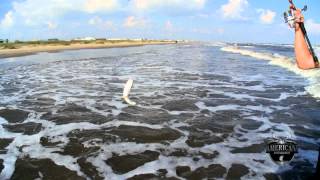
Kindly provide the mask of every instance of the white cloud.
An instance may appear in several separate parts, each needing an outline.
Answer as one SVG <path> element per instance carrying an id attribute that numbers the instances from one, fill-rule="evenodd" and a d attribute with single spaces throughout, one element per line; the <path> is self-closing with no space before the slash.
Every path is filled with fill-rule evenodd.
<path id="1" fill-rule="evenodd" d="M 320 23 L 315 22 L 313 19 L 308 19 L 305 23 L 306 29 L 307 27 L 308 32 L 313 34 L 320 35 Z"/>
<path id="2" fill-rule="evenodd" d="M 45 0 L 47 1 L 41 0 L 25 0 L 23 1 L 13 1 L 13 7 L 12 11 L 15 17 L 16 16 L 23 20 L 26 25 L 37 25 L 45 23 L 59 18 L 70 12 L 85 12 L 83 13 L 109 12 L 119 10 L 120 6 L 119 0 Z"/>
<path id="3" fill-rule="evenodd" d="M 98 16 L 96 16 L 92 18 L 88 21 L 88 24 L 92 25 L 96 25 L 101 23 L 104 21 Z"/>
<path id="4" fill-rule="evenodd" d="M 57 28 L 57 24 L 50 21 L 48 21 L 47 24 L 48 28 L 51 29 L 56 29 Z"/>
<path id="5" fill-rule="evenodd" d="M 224 34 L 225 30 L 224 28 L 218 28 L 214 30 L 219 34 Z"/>
<path id="6" fill-rule="evenodd" d="M 119 8 L 120 6 L 120 2 L 119 4 L 118 0 L 86 0 L 84 6 L 84 8 L 87 12 L 92 13 L 93 13 L 101 11 L 112 11 Z"/>
<path id="7" fill-rule="evenodd" d="M 212 15 L 208 14 L 207 14 L 201 13 L 203 14 L 198 14 L 195 16 L 202 18 L 208 18 Z"/>
<path id="8" fill-rule="evenodd" d="M 264 24 L 272 24 L 274 21 L 275 16 L 276 18 L 276 12 L 269 10 L 261 9 L 256 10 L 260 13 L 260 22 Z"/>
<path id="9" fill-rule="evenodd" d="M 167 22 L 166 20 L 165 26 L 165 30 L 168 31 L 173 31 L 174 29 L 172 22 L 169 20 Z"/>
<path id="10" fill-rule="evenodd" d="M 145 19 L 134 17 L 136 16 L 128 16 L 125 20 L 123 24 L 124 27 L 130 28 L 139 27 L 143 27 L 145 26 L 147 21 Z"/>
<path id="11" fill-rule="evenodd" d="M 220 34 L 218 35 L 224 34 L 225 30 L 224 28 L 213 28 L 215 29 L 207 28 L 195 28 L 191 30 L 191 32 L 199 34 L 204 34 L 209 35 Z"/>
<path id="12" fill-rule="evenodd" d="M 167 8 L 173 8 L 171 7 L 178 9 L 187 9 L 191 10 L 198 9 L 202 9 L 205 5 L 207 0 L 132 0 L 132 4 L 134 9 L 137 10 L 148 11 L 156 9 Z"/>
<path id="13" fill-rule="evenodd" d="M 25 24 L 30 25 L 35 25 L 45 23 L 48 21 L 60 16 L 64 15 L 66 12 L 77 9 L 77 5 L 80 1 L 72 0 L 45 0 L 47 1 L 39 0 L 25 0 L 27 1 L 23 1 L 13 2 L 13 10 L 15 14 L 15 15 L 21 17 L 18 19 L 23 19 Z"/>
<path id="14" fill-rule="evenodd" d="M 6 21 L 2 20 L 7 25 L 9 26 L 13 16 L 16 21 L 15 23 L 20 24 L 31 26 L 40 26 L 49 22 L 59 22 L 59 20 L 67 14 L 76 13 L 88 13 L 92 14 L 99 13 L 128 12 L 132 13 L 132 12 L 136 13 L 161 10 L 161 13 L 179 13 L 183 11 L 196 10 L 202 9 L 205 5 L 207 0 L 129 0 L 131 1 L 125 0 L 15 0 L 12 4 L 12 8 L 8 17 Z"/>
<path id="15" fill-rule="evenodd" d="M 110 29 L 115 30 L 115 28 L 113 22 L 111 21 L 104 20 L 98 16 L 96 16 L 94 17 L 90 19 L 89 18 L 88 24 L 91 25 L 95 26 L 99 28 L 105 29 L 109 29 L 110 31 Z"/>
<path id="16" fill-rule="evenodd" d="M 13 15 L 12 11 L 8 11 L 10 12 L 7 12 L 2 20 L 1 19 L 0 26 L 3 28 L 8 28 L 12 26 L 14 24 Z"/>
<path id="17" fill-rule="evenodd" d="M 229 0 L 228 3 L 221 6 L 221 11 L 224 18 L 231 19 L 245 20 L 246 19 L 242 14 L 245 10 L 246 8 L 249 4 L 247 0 Z"/>

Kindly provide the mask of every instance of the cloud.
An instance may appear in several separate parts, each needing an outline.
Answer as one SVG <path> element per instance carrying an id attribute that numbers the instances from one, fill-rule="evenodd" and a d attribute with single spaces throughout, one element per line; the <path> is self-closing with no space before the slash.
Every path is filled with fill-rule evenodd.
<path id="1" fill-rule="evenodd" d="M 84 6 L 85 11 L 86 11 L 90 13 L 100 12 L 105 11 L 112 11 L 119 8 L 120 6 L 120 4 L 118 0 L 86 0 Z"/>
<path id="2" fill-rule="evenodd" d="M 1 21 L 0 23 L 0 27 L 4 28 L 8 28 L 12 26 L 14 24 L 13 15 L 12 11 L 10 11 L 6 13 L 4 17 Z"/>
<path id="3" fill-rule="evenodd" d="M 98 16 L 94 16 L 93 18 L 89 19 L 88 24 L 94 26 L 95 26 L 102 29 L 116 30 L 115 29 L 113 22 L 111 21 L 104 20 Z"/>
<path id="4" fill-rule="evenodd" d="M 320 35 L 320 23 L 315 22 L 313 19 L 308 19 L 305 23 L 306 27 L 308 31 L 308 32 L 313 34 Z"/>
<path id="5" fill-rule="evenodd" d="M 138 18 L 134 16 L 128 16 L 125 20 L 123 24 L 124 27 L 130 28 L 141 27 L 145 27 L 145 26 L 147 22 L 146 20 L 142 18 Z"/>
<path id="6" fill-rule="evenodd" d="M 57 24 L 50 21 L 48 21 L 47 24 L 48 28 L 51 29 L 56 29 L 57 28 Z"/>
<path id="7" fill-rule="evenodd" d="M 208 18 L 212 15 L 208 14 L 202 13 L 201 14 L 197 14 L 196 16 L 202 18 Z"/>
<path id="8" fill-rule="evenodd" d="M 8 17 L 6 21 L 2 20 L 4 22 L 10 22 L 4 24 L 8 26 L 13 18 L 17 21 L 14 23 L 18 24 L 30 26 L 42 26 L 43 24 L 47 24 L 47 22 L 57 22 L 68 14 L 72 14 L 79 13 L 79 15 L 87 14 L 108 13 L 115 13 L 119 12 L 128 13 L 138 13 L 150 11 L 156 11 L 161 10 L 160 13 L 164 13 L 168 14 L 175 13 L 179 13 L 191 10 L 198 10 L 202 9 L 205 5 L 207 0 L 129 0 L 131 1 L 125 0 L 44 0 L 16 0 L 12 2 L 12 8 Z"/>
<path id="9" fill-rule="evenodd" d="M 168 21 L 166 21 L 165 25 L 165 29 L 166 31 L 170 31 L 170 32 L 174 30 L 174 28 L 172 23 L 169 19 Z"/>
<path id="10" fill-rule="evenodd" d="M 23 19 L 25 24 L 28 25 L 35 25 L 44 23 L 55 18 L 63 15 L 67 12 L 72 10 L 76 10 L 78 5 L 77 5 L 79 1 L 73 0 L 45 0 L 47 1 L 39 0 L 27 0 L 23 1 L 17 1 L 13 2 L 13 9 L 15 16 L 21 17 L 18 19 Z"/>
<path id="11" fill-rule="evenodd" d="M 132 4 L 134 10 L 143 11 L 152 11 L 156 9 L 161 9 L 174 8 L 174 10 L 179 10 L 183 9 L 192 10 L 202 9 L 205 5 L 207 0 L 132 0 L 131 4 Z"/>
<path id="12" fill-rule="evenodd" d="M 276 18 L 276 12 L 269 10 L 261 9 L 256 10 L 258 11 L 259 14 L 260 12 L 260 22 L 264 24 L 272 24 L 274 21 L 275 16 Z"/>
<path id="13" fill-rule="evenodd" d="M 13 10 L 12 8 L 13 15 L 17 17 L 22 20 L 24 24 L 29 25 L 37 25 L 45 23 L 62 17 L 68 13 L 74 12 L 81 13 L 96 13 L 101 12 L 106 13 L 115 11 L 120 9 L 120 5 L 119 0 L 45 0 L 47 1 L 41 0 L 26 0 L 22 1 L 14 1 L 13 4 Z"/>
<path id="14" fill-rule="evenodd" d="M 195 28 L 191 30 L 191 32 L 199 34 L 204 34 L 209 35 L 220 34 L 218 35 L 224 34 L 225 30 L 224 28 L 213 28 L 215 29 L 207 28 Z"/>
<path id="15" fill-rule="evenodd" d="M 224 34 L 225 30 L 224 28 L 218 28 L 214 30 L 219 34 Z"/>
<path id="16" fill-rule="evenodd" d="M 88 21 L 88 24 L 93 25 L 95 25 L 103 23 L 103 20 L 98 16 L 96 16 L 92 18 Z"/>
<path id="17" fill-rule="evenodd" d="M 247 0 L 229 0 L 227 4 L 222 5 L 220 9 L 224 18 L 229 19 L 245 20 L 246 19 L 242 14 L 246 8 L 249 4 Z"/>

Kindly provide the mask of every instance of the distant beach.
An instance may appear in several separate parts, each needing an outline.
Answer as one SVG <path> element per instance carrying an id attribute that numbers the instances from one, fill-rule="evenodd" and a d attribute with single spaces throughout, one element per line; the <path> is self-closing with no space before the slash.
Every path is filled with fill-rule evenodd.
<path id="1" fill-rule="evenodd" d="M 43 41 L 23 42 L 4 44 L 0 44 L 0 58 L 16 57 L 30 55 L 41 52 L 54 52 L 66 50 L 90 49 L 108 48 L 121 47 L 141 46 L 148 45 L 174 44 L 178 42 L 174 40 L 95 40 L 93 41 Z"/>

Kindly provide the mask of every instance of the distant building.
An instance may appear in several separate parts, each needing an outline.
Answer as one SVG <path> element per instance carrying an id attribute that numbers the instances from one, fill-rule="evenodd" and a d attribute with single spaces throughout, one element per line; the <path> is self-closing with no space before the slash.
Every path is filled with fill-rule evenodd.
<path id="1" fill-rule="evenodd" d="M 96 38 L 97 41 L 105 41 L 107 39 L 105 38 Z"/>
<path id="2" fill-rule="evenodd" d="M 138 41 L 143 41 L 145 39 L 141 38 L 137 38 L 135 39 L 131 39 L 129 40 Z"/>
<path id="3" fill-rule="evenodd" d="M 110 38 L 106 40 L 113 41 L 117 41 L 130 40 L 127 38 Z"/>
<path id="4" fill-rule="evenodd" d="M 0 39 L 0 43 L 2 44 L 5 43 L 9 43 L 9 40 L 7 39 Z"/>
<path id="5" fill-rule="evenodd" d="M 28 42 L 30 42 L 37 43 L 35 42 L 40 42 L 42 40 L 38 39 L 33 39 Z"/>
<path id="6" fill-rule="evenodd" d="M 94 41 L 97 39 L 93 37 L 85 37 L 83 38 L 76 38 L 72 40 L 74 41 Z"/>
<path id="7" fill-rule="evenodd" d="M 48 39 L 49 42 L 55 42 L 60 40 L 56 38 L 51 38 L 53 39 Z"/>

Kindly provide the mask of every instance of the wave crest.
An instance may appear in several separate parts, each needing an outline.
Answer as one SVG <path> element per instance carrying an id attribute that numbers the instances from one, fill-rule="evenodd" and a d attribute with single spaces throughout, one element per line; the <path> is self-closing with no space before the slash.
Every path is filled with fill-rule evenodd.
<path id="1" fill-rule="evenodd" d="M 308 79 L 309 81 L 309 85 L 305 88 L 307 92 L 311 94 L 312 96 L 316 98 L 320 98 L 320 69 L 303 70 L 298 68 L 295 62 L 295 60 L 289 57 L 284 56 L 277 54 L 266 53 L 258 52 L 251 50 L 242 49 L 238 47 L 228 46 L 224 47 L 222 47 L 221 50 L 227 52 L 240 54 L 245 56 L 249 56 L 257 59 L 266 60 L 270 61 L 269 64 L 277 66 L 279 66 L 297 74 Z"/>

